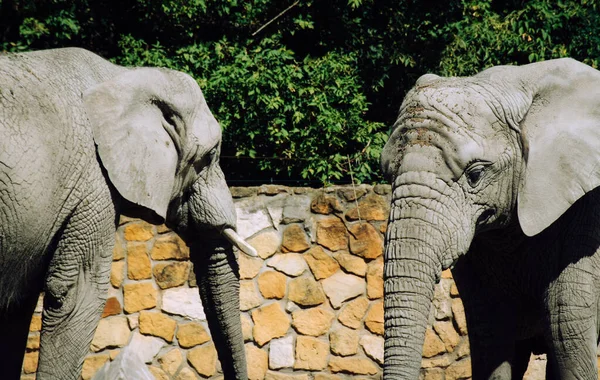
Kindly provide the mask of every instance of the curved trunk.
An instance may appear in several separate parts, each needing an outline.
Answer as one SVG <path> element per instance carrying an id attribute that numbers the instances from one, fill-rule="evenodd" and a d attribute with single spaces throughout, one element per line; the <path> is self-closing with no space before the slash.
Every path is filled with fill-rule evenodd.
<path id="1" fill-rule="evenodd" d="M 239 307 L 239 269 L 230 243 L 221 238 L 213 240 L 199 240 L 190 245 L 191 258 L 194 264 L 194 268 L 202 301 L 210 330 L 222 367 L 225 379 L 247 379 L 247 371 L 244 345 L 243 340 Z"/>
<path id="2" fill-rule="evenodd" d="M 414 380 L 418 379 L 419 375 L 424 339 L 434 292 L 434 287 L 441 270 L 440 258 L 443 240 L 438 230 L 432 225 L 417 219 L 399 219 L 390 221 L 386 241 L 384 278 L 385 304 L 385 355 L 384 378 Z"/>

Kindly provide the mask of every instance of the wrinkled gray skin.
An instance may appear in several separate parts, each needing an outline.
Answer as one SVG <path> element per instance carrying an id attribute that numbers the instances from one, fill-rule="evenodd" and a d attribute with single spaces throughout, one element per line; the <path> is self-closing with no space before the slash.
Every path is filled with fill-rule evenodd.
<path id="1" fill-rule="evenodd" d="M 107 297 L 116 224 L 119 214 L 143 217 L 150 222 L 166 224 L 180 234 L 189 245 L 210 329 L 227 379 L 246 379 L 246 366 L 239 311 L 239 276 L 231 244 L 219 235 L 224 228 L 235 228 L 235 209 L 218 162 L 221 137 L 220 127 L 210 112 L 196 82 L 185 74 L 164 69 L 119 67 L 83 49 L 61 49 L 19 54 L 0 55 L 0 338 L 0 363 L 2 378 L 18 380 L 31 317 L 39 292 L 45 290 L 38 379 L 77 379 L 79 375 Z"/>
<path id="2" fill-rule="evenodd" d="M 593 190 L 600 184 L 600 72 L 571 59 L 562 59 L 516 67 L 502 66 L 492 68 L 472 77 L 442 78 L 432 75 L 424 75 L 406 96 L 393 132 L 383 152 L 382 167 L 393 183 L 392 205 L 386 239 L 385 262 L 385 379 L 418 379 L 423 344 L 434 288 L 442 270 L 451 268 L 465 307 L 471 351 L 473 380 L 523 378 L 531 351 L 548 353 L 547 379 L 597 379 L 596 348 L 599 334 L 600 258 L 600 189 Z"/>

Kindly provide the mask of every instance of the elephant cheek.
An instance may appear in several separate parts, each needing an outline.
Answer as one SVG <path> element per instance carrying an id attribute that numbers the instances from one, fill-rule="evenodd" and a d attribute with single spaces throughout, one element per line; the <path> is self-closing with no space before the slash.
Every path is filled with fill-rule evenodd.
<path id="1" fill-rule="evenodd" d="M 205 178 L 199 177 L 192 186 L 192 194 L 189 200 L 190 215 L 195 226 L 200 229 L 216 228 L 220 230 L 228 227 L 235 229 L 236 223 L 236 213 L 231 194 L 225 181 L 223 174 L 218 165 L 208 172 Z"/>

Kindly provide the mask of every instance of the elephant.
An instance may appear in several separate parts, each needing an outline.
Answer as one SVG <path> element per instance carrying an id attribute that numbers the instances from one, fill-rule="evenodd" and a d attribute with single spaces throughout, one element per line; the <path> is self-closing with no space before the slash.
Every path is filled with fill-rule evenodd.
<path id="1" fill-rule="evenodd" d="M 385 330 L 384 379 L 415 379 L 419 377 L 422 349 L 435 286 L 443 270 L 450 268 L 464 305 L 471 351 L 472 379 L 502 379 L 523 378 L 531 353 L 547 353 L 546 377 L 550 379 L 597 379 L 597 348 L 600 326 L 600 178 L 600 72 L 570 57 L 518 66 L 494 66 L 469 77 L 443 77 L 433 74 L 422 75 L 406 95 L 381 157 L 382 169 L 392 185 L 392 199 L 384 250 L 384 322 Z"/>
<path id="2" fill-rule="evenodd" d="M 219 165 L 221 128 L 211 113 L 196 81 L 186 74 L 168 69 L 144 67 L 130 68 L 118 66 L 82 48 L 65 48 L 22 53 L 3 53 L 0 57 L 0 323 L 0 361 L 4 379 L 19 379 L 31 316 L 40 291 L 44 291 L 40 350 L 37 379 L 77 379 L 107 298 L 115 233 L 120 215 L 138 217 L 155 224 L 165 223 L 188 244 L 210 330 L 227 379 L 247 379 L 247 372 L 239 309 L 239 272 L 233 246 L 249 254 L 256 252 L 237 235 L 234 203 Z"/>

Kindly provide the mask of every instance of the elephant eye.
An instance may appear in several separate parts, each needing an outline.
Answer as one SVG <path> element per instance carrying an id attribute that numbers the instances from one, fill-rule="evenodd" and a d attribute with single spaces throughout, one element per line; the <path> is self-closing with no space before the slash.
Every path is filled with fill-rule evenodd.
<path id="1" fill-rule="evenodd" d="M 466 175 L 468 182 L 470 186 L 474 187 L 478 185 L 486 169 L 489 164 L 479 162 L 470 166 L 466 171 Z"/>

